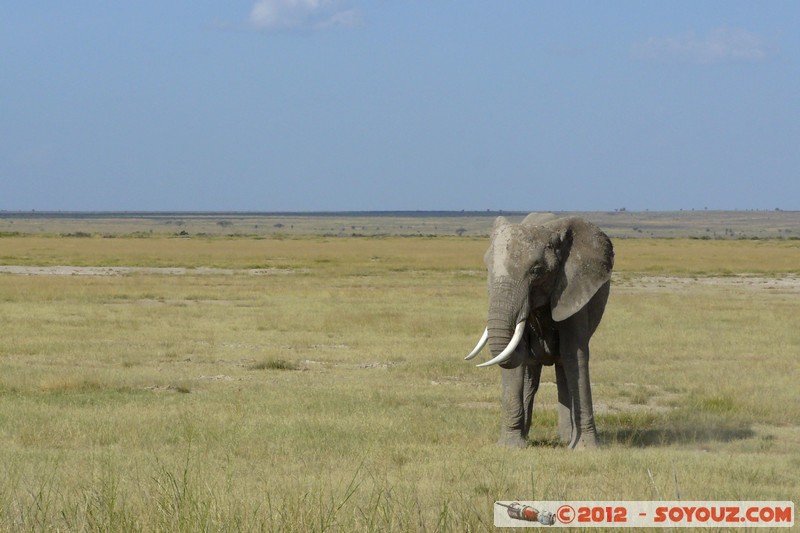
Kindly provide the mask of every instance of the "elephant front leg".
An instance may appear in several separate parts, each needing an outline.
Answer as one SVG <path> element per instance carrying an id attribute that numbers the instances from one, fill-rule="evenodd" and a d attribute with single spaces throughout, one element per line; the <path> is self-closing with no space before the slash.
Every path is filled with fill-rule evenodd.
<path id="1" fill-rule="evenodd" d="M 502 382 L 502 407 L 503 419 L 499 443 L 502 446 L 518 448 L 526 448 L 532 419 L 534 398 L 539 386 L 542 366 L 538 364 L 531 365 L 519 363 L 513 368 L 501 368 Z"/>

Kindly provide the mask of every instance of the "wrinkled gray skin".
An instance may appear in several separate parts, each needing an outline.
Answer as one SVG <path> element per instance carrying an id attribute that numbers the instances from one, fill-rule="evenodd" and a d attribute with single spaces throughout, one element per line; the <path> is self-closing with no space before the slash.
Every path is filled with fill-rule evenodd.
<path id="1" fill-rule="evenodd" d="M 508 360 L 500 364 L 502 377 L 502 422 L 500 445 L 525 448 L 531 423 L 534 396 L 538 388 L 543 365 L 555 365 L 558 394 L 558 429 L 561 440 L 573 449 L 594 448 L 597 442 L 589 374 L 589 340 L 599 324 L 608 298 L 614 255 L 611 240 L 594 225 L 580 218 L 556 218 L 552 215 L 531 214 L 520 224 L 511 224 L 501 216 L 496 220 L 485 260 L 488 271 L 489 310 L 488 315 L 488 345 L 494 358 L 508 345 L 516 325 L 522 321 L 526 322 L 525 332 L 519 345 Z"/>

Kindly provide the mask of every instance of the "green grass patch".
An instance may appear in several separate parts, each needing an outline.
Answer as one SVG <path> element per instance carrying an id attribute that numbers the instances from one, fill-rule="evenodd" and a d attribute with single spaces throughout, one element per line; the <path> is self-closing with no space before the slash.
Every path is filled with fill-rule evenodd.
<path id="1" fill-rule="evenodd" d="M 298 370 L 298 365 L 293 362 L 281 359 L 269 359 L 267 360 L 261 361 L 254 363 L 248 367 L 251 370 Z"/>

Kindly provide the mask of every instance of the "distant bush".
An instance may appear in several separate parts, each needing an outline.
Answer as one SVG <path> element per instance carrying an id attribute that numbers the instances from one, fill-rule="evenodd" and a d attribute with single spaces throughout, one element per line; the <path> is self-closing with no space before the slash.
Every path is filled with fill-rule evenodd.
<path id="1" fill-rule="evenodd" d="M 280 359 L 268 359 L 266 360 L 255 363 L 248 367 L 251 370 L 296 370 L 298 369 L 297 365 L 293 362 Z"/>

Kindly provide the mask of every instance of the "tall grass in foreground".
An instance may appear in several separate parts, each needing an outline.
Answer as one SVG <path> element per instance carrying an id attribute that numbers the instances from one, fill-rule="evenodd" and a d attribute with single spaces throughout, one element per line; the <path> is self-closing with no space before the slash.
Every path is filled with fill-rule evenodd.
<path id="1" fill-rule="evenodd" d="M 485 278 L 470 242 L 428 247 L 428 241 L 401 240 L 406 259 L 381 240 L 339 241 L 341 257 L 308 239 L 302 252 L 285 249 L 269 260 L 292 265 L 291 273 L 88 276 L 0 276 L 0 531 L 491 531 L 492 502 L 501 499 L 790 499 L 799 493 L 800 412 L 794 379 L 800 369 L 800 317 L 796 290 L 693 283 L 660 287 L 624 265 L 657 264 L 654 258 L 686 253 L 685 275 L 708 271 L 700 249 L 675 250 L 669 240 L 648 259 L 630 256 L 627 243 L 618 245 L 618 260 L 624 279 L 613 288 L 606 316 L 592 343 L 593 388 L 603 449 L 590 453 L 572 453 L 557 445 L 553 370 L 544 370 L 529 449 L 512 451 L 495 447 L 499 418 L 499 374 L 461 361 L 481 330 L 485 316 Z M 208 257 L 221 265 L 255 254 L 249 241 L 225 241 L 220 249 L 202 244 Z M 757 254 L 762 242 L 750 248 L 730 248 L 719 264 L 734 264 L 739 254 Z M 762 272 L 786 272 L 779 257 L 762 263 Z M 93 254 L 78 248 L 73 253 L 89 265 Z"/>

